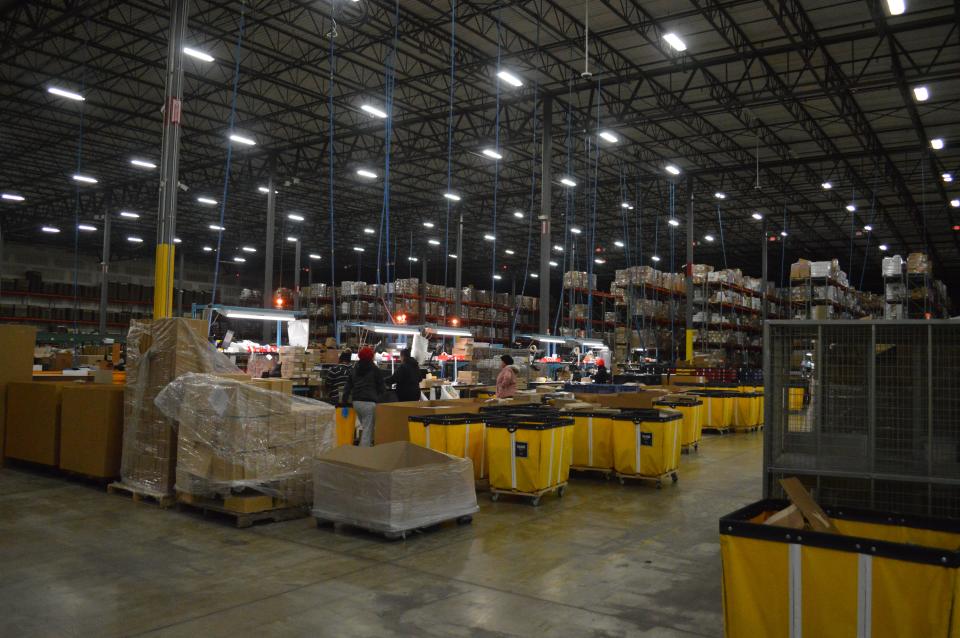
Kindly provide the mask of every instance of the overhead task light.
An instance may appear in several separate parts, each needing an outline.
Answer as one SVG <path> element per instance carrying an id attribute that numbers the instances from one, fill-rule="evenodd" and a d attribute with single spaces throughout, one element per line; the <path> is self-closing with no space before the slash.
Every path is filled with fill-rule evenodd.
<path id="1" fill-rule="evenodd" d="M 443 193 L 445 198 L 451 201 L 461 201 L 461 197 L 458 195 L 454 193 L 450 192 Z"/>
<path id="2" fill-rule="evenodd" d="M 356 173 L 358 176 L 370 179 L 374 179 L 377 178 L 377 174 L 375 172 L 365 169 L 356 169 Z"/>
<path id="3" fill-rule="evenodd" d="M 439 246 L 441 242 L 439 240 L 433 239 L 429 239 L 428 242 L 430 245 Z"/>
<path id="4" fill-rule="evenodd" d="M 829 181 L 826 181 L 821 184 L 821 186 L 824 190 L 828 190 L 832 189 L 833 184 Z"/>
<path id="5" fill-rule="evenodd" d="M 404 328 L 389 326 L 374 326 L 374 332 L 384 334 L 389 334 L 406 335 L 411 336 L 420 334 L 419 330 L 412 328 Z"/>
<path id="6" fill-rule="evenodd" d="M 882 251 L 886 251 L 888 248 L 889 247 L 885 244 L 880 244 L 879 246 L 879 250 Z"/>
<path id="7" fill-rule="evenodd" d="M 285 320 L 289 321 L 295 319 L 294 312 L 265 309 L 261 310 L 246 309 L 244 310 L 228 310 L 224 313 L 227 318 L 240 319 L 255 319 L 269 321 L 278 321 Z"/>
<path id="8" fill-rule="evenodd" d="M 140 244 L 138 243 L 143 243 L 143 239 L 137 236 L 128 236 L 127 239 L 128 242 L 135 243 Z"/>
<path id="9" fill-rule="evenodd" d="M 669 164 L 665 166 L 665 170 L 669 173 L 673 175 L 679 175 L 681 171 L 678 167 L 672 164 Z"/>
<path id="10" fill-rule="evenodd" d="M 600 258 L 595 258 L 594 261 L 595 264 L 601 265 L 606 263 L 604 259 Z"/>
<path id="11" fill-rule="evenodd" d="M 622 202 L 621 204 L 621 208 L 625 209 L 629 209 L 630 208 L 630 204 L 626 202 Z"/>
<path id="12" fill-rule="evenodd" d="M 759 212 L 753 212 L 751 216 L 754 220 L 758 220 L 758 221 L 763 219 L 763 215 Z"/>
<path id="13" fill-rule="evenodd" d="M 563 252 L 564 250 L 563 246 L 558 245 L 554 245 L 552 249 L 559 252 Z"/>
<path id="14" fill-rule="evenodd" d="M 714 196 L 717 199 L 723 200 L 726 199 L 726 194 L 722 192 L 716 192 Z"/>
<path id="15" fill-rule="evenodd" d="M 78 224 L 77 228 L 81 231 L 90 232 L 96 231 L 97 229 L 96 227 L 91 225 L 85 224 Z"/>
<path id="16" fill-rule="evenodd" d="M 42 232 L 52 234 L 56 234 L 60 232 L 60 229 L 55 227 L 48 226 L 44 226 L 40 228 Z"/>
<path id="17" fill-rule="evenodd" d="M 202 51 L 188 47 L 184 47 L 182 50 L 184 54 L 204 62 L 214 62 L 214 57 Z"/>
<path id="18" fill-rule="evenodd" d="M 951 173 L 942 173 L 942 178 L 944 182 L 949 183 L 953 181 L 953 177 Z"/>
<path id="19" fill-rule="evenodd" d="M 453 253 L 449 254 L 448 253 L 448 257 L 452 259 L 456 259 L 459 257 L 455 254 L 451 254 Z"/>
<path id="20" fill-rule="evenodd" d="M 430 327 L 429 329 L 435 334 L 443 336 L 456 336 L 469 337 L 473 335 L 469 330 L 464 328 L 444 327 Z"/>
<path id="21" fill-rule="evenodd" d="M 417 262 L 420 260 L 416 257 L 410 256 L 407 259 L 408 261 L 413 262 Z"/>
<path id="22" fill-rule="evenodd" d="M 354 248 L 353 246 L 353 250 L 357 252 L 364 252 L 365 249 L 362 247 L 355 246 Z"/>
<path id="23" fill-rule="evenodd" d="M 242 257 L 237 256 L 233 258 L 233 261 L 239 263 L 245 263 L 246 261 L 246 259 Z"/>
<path id="24" fill-rule="evenodd" d="M 494 235 L 490 234 L 484 234 L 483 239 L 489 241 L 495 241 L 496 237 Z"/>
<path id="25" fill-rule="evenodd" d="M 79 174 L 74 174 L 71 178 L 75 181 L 88 184 L 97 184 L 98 180 L 92 177 L 87 176 Z"/>
<path id="26" fill-rule="evenodd" d="M 513 214 L 514 217 L 520 219 L 524 217 L 524 213 L 518 210 L 519 211 L 515 211 Z"/>
<path id="27" fill-rule="evenodd" d="M 378 118 L 384 119 L 387 117 L 387 113 L 383 111 L 378 108 L 368 104 L 363 104 L 360 108 L 365 112 L 369 114 Z"/>
<path id="28" fill-rule="evenodd" d="M 240 249 L 244 252 L 249 253 L 256 253 L 257 251 L 258 250 L 254 247 L 248 246 L 244 246 Z"/>
<path id="29" fill-rule="evenodd" d="M 558 262 L 554 261 L 549 261 L 549 265 L 552 267 L 558 267 Z"/>
<path id="30" fill-rule="evenodd" d="M 581 229 L 577 227 L 571 227 L 570 229 L 570 233 L 578 235 L 582 233 Z"/>
<path id="31" fill-rule="evenodd" d="M 426 228 L 430 229 L 434 228 L 435 224 L 432 222 L 426 221 L 428 222 L 423 222 L 422 225 Z"/>
<path id="32" fill-rule="evenodd" d="M 287 218 L 292 221 L 300 222 L 304 221 L 304 217 L 298 214 L 297 214 L 292 213 L 287 215 Z"/>
<path id="33" fill-rule="evenodd" d="M 599 133 L 599 136 L 605 140 L 611 143 L 615 143 L 619 142 L 619 138 L 614 134 L 611 131 L 605 130 Z"/>
<path id="34" fill-rule="evenodd" d="M 912 88 L 915 98 L 919 102 L 923 102 L 928 100 L 930 95 L 927 87 L 923 85 Z"/>
<path id="35" fill-rule="evenodd" d="M 180 238 L 176 237 L 173 240 L 174 245 L 175 244 L 179 244 L 183 242 L 182 241 Z"/>
<path id="36" fill-rule="evenodd" d="M 564 177 L 560 179 L 560 183 L 568 187 L 576 187 L 577 183 L 572 179 L 568 177 Z"/>
<path id="37" fill-rule="evenodd" d="M 615 246 L 620 248 L 624 247 L 624 243 L 621 241 L 618 240 L 614 242 L 614 244 Z"/>
<path id="38" fill-rule="evenodd" d="M 960 199 L 955 198 L 950 201 L 951 206 L 955 208 L 960 208 Z"/>
<path id="39" fill-rule="evenodd" d="M 145 160 L 135 159 L 131 159 L 130 164 L 138 167 L 150 169 L 156 169 L 156 164 Z"/>
<path id="40" fill-rule="evenodd" d="M 713 242 L 715 238 L 714 237 L 713 235 L 708 234 L 704 236 L 704 240 L 708 242 Z"/>
<path id="41" fill-rule="evenodd" d="M 522 87 L 523 83 L 518 77 L 510 72 L 505 70 L 502 70 L 497 73 L 498 77 L 509 84 L 515 87 Z"/>
<path id="42" fill-rule="evenodd" d="M 318 254 L 314 253 L 309 253 L 309 258 L 313 260 L 318 260 L 322 259 L 322 256 Z"/>
<path id="43" fill-rule="evenodd" d="M 257 190 L 261 193 L 264 194 L 269 194 L 270 190 L 267 186 L 259 186 Z M 279 192 L 279 191 L 275 189 L 274 192 L 275 194 Z"/>
<path id="44" fill-rule="evenodd" d="M 373 228 L 367 227 L 362 231 L 366 234 L 375 234 L 376 232 Z"/>
<path id="45" fill-rule="evenodd" d="M 678 227 L 680 224 L 679 220 L 678 220 L 674 218 L 670 218 L 669 220 L 668 218 L 668 224 L 673 227 Z"/>
<path id="46" fill-rule="evenodd" d="M 299 241 L 298 237 L 288 236 L 286 239 L 288 242 L 295 243 Z"/>
<path id="47" fill-rule="evenodd" d="M 856 206 L 854 203 L 850 203 L 845 207 L 848 212 L 852 212 L 856 211 Z"/>
<path id="48" fill-rule="evenodd" d="M 253 139 L 249 137 L 243 135 L 237 134 L 230 134 L 229 137 L 230 140 L 237 143 L 249 146 L 254 146 L 257 142 Z"/>
<path id="49" fill-rule="evenodd" d="M 0 199 L 16 202 L 21 202 L 26 201 L 24 197 L 20 195 L 11 193 L 3 193 L 0 197 Z"/>
<path id="50" fill-rule="evenodd" d="M 521 336 L 529 338 L 532 340 L 537 341 L 544 343 L 559 344 L 565 344 L 567 340 L 565 338 L 557 336 L 536 334 L 529 334 L 527 335 L 519 335 Z"/>
<path id="51" fill-rule="evenodd" d="M 871 225 L 867 224 L 869 225 L 864 225 L 863 230 L 867 232 L 871 232 L 873 229 L 872 225 Z"/>
<path id="52" fill-rule="evenodd" d="M 119 216 L 130 219 L 138 219 L 141 217 L 138 213 L 127 211 L 120 211 Z"/>
<path id="53" fill-rule="evenodd" d="M 906 4 L 905 0 L 886 0 L 887 7 L 891 15 L 900 15 L 904 13 L 906 9 Z"/>
<path id="54" fill-rule="evenodd" d="M 508 255 L 514 255 L 515 253 L 515 251 L 511 249 L 507 249 L 503 252 Z"/>
<path id="55" fill-rule="evenodd" d="M 215 224 L 211 224 L 207 226 L 210 230 L 219 231 L 225 231 L 225 227 Z"/>
<path id="56" fill-rule="evenodd" d="M 935 138 L 930 140 L 931 147 L 935 150 L 942 150 L 944 147 L 944 140 L 941 138 Z"/>
<path id="57" fill-rule="evenodd" d="M 201 196 L 196 198 L 196 202 L 207 205 L 215 205 L 218 203 L 217 200 L 210 198 Z"/>
<path id="58" fill-rule="evenodd" d="M 678 36 L 674 33 L 670 32 L 663 35 L 663 39 L 674 49 L 679 52 L 685 51 L 687 48 L 687 46 L 683 40 Z"/>
<path id="59" fill-rule="evenodd" d="M 502 154 L 491 148 L 486 148 L 481 151 L 483 155 L 484 155 L 492 159 L 498 160 L 502 159 Z"/>
<path id="60" fill-rule="evenodd" d="M 83 101 L 86 99 L 81 95 L 73 92 L 58 88 L 54 87 L 50 87 L 47 89 L 48 93 L 69 99 L 77 101 Z"/>
<path id="61" fill-rule="evenodd" d="M 494 280 L 501 280 L 502 278 L 502 276 L 498 274 L 494 274 L 493 277 Z"/>
<path id="62" fill-rule="evenodd" d="M 655 255 L 651 257 L 651 260 L 654 262 L 658 262 L 660 261 L 660 257 Z"/>
<path id="63" fill-rule="evenodd" d="M 203 246 L 202 250 L 205 252 L 213 252 L 214 249 L 212 247 L 208 246 Z"/>
<path id="64" fill-rule="evenodd" d="M 786 237 L 788 236 L 788 232 L 786 230 L 782 230 L 780 234 L 782 237 Z"/>

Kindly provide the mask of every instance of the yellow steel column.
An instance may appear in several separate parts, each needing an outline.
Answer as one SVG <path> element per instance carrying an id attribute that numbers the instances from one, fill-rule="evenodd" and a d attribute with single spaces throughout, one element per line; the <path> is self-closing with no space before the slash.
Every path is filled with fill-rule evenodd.
<path id="1" fill-rule="evenodd" d="M 154 304 L 153 315 L 154 319 L 172 317 L 173 284 L 174 280 L 174 263 L 175 245 L 171 243 L 159 243 L 156 248 L 154 290 Z"/>

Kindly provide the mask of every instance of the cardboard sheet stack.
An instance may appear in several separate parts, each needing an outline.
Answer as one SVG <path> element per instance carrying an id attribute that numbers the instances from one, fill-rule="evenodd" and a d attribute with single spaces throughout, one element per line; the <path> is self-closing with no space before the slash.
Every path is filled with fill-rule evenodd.
<path id="1" fill-rule="evenodd" d="M 334 407 L 327 404 L 266 389 L 263 385 L 214 374 L 186 374 L 173 381 L 156 396 L 155 405 L 166 416 L 178 422 L 176 481 L 176 490 L 193 496 L 221 497 L 246 490 L 273 497 L 276 507 L 309 505 L 312 501 L 311 467 L 314 457 L 335 447 Z"/>

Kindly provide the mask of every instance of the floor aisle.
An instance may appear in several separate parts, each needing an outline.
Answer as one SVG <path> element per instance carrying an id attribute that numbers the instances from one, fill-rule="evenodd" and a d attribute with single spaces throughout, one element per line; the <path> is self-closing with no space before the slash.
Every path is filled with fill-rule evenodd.
<path id="1" fill-rule="evenodd" d="M 665 636 L 722 636 L 718 517 L 761 497 L 762 434 L 742 434 L 705 438 L 698 454 L 683 457 L 679 484 L 662 488 L 585 478 L 572 482 L 564 499 L 546 496 L 538 509 L 511 499 L 492 504 L 486 494 L 479 495 L 481 510 L 472 525 L 417 535 L 404 542 L 389 542 L 361 532 L 318 530 L 306 519 L 240 530 L 193 515 L 142 505 L 81 485 L 18 470 L 0 469 L 0 636 L 445 636 Z"/>

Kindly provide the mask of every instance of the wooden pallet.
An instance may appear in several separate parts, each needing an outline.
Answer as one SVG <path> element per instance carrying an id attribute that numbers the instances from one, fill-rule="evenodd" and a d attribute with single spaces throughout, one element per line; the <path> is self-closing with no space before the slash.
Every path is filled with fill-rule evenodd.
<path id="1" fill-rule="evenodd" d="M 204 498 L 178 491 L 176 499 L 177 510 L 189 509 L 200 513 L 205 517 L 210 516 L 226 518 L 232 521 L 237 528 L 248 528 L 259 522 L 279 522 L 303 518 L 309 515 L 307 506 L 275 505 L 269 508 L 256 511 L 240 511 L 226 507 L 224 499 L 214 498 Z"/>
<path id="2" fill-rule="evenodd" d="M 388 540 L 392 541 L 397 540 L 404 540 L 409 536 L 417 532 L 421 532 L 438 529 L 443 525 L 449 523 L 454 523 L 458 526 L 471 524 L 473 519 L 473 514 L 468 514 L 446 519 L 424 526 L 403 530 L 396 530 L 386 531 L 365 527 L 354 522 L 350 522 L 335 520 L 314 515 L 315 523 L 318 528 L 331 527 L 338 525 L 345 525 L 365 530 L 373 534 L 381 535 Z"/>
<path id="3" fill-rule="evenodd" d="M 702 431 L 706 433 L 711 433 L 716 434 L 723 435 L 731 431 L 733 429 L 730 427 L 719 428 L 711 427 L 703 427 Z"/>
<path id="4" fill-rule="evenodd" d="M 571 465 L 570 470 L 578 472 L 591 473 L 595 473 L 600 475 L 604 478 L 608 480 L 611 478 L 614 472 L 612 468 L 601 468 L 586 466 L 581 466 Z"/>
<path id="5" fill-rule="evenodd" d="M 110 494 L 117 494 L 132 498 L 135 503 L 143 503 L 156 505 L 163 509 L 171 508 L 176 501 L 172 495 L 155 492 L 146 491 L 118 482 L 107 484 L 107 492 Z"/>
<path id="6" fill-rule="evenodd" d="M 531 499 L 531 505 L 535 506 L 539 506 L 542 496 L 556 491 L 558 498 L 562 498 L 565 492 L 567 485 L 567 481 L 563 483 L 533 492 L 526 492 L 510 489 L 490 488 L 491 496 L 491 501 L 495 502 L 499 500 L 500 495 L 507 495 L 527 498 Z"/>
<path id="7" fill-rule="evenodd" d="M 677 469 L 673 471 L 661 474 L 657 476 L 648 476 L 636 474 L 626 474 L 617 472 L 616 475 L 621 485 L 625 484 L 626 480 L 632 480 L 654 482 L 657 489 L 661 489 L 664 480 L 670 478 L 675 484 L 679 478 Z"/>

